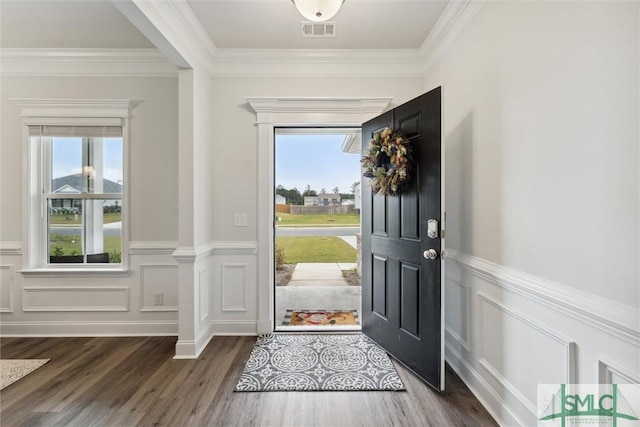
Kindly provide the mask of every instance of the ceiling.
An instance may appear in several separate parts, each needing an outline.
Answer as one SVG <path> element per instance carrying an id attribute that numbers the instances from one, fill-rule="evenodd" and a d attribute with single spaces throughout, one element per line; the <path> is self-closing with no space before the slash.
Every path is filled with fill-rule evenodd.
<path id="1" fill-rule="evenodd" d="M 7 48 L 118 48 L 153 48 L 151 42 L 116 9 L 111 2 L 86 0 L 82 1 L 50 1 L 0 0 L 0 46 Z"/>
<path id="2" fill-rule="evenodd" d="M 290 0 L 186 0 L 188 4 L 217 49 L 417 49 L 422 45 L 449 0 L 346 0 L 342 8 L 331 21 L 337 22 L 337 37 L 328 39 L 302 38 L 300 24 L 303 19 Z M 0 0 L 0 46 L 7 48 L 147 48 L 154 47 L 144 35 L 120 13 L 110 1 L 98 0 L 37 0 L 33 1 L 15 0 Z"/>

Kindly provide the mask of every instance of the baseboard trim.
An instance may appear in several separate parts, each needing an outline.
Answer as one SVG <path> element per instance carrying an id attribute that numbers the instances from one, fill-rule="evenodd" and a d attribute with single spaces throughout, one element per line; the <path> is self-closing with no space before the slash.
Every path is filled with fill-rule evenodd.
<path id="1" fill-rule="evenodd" d="M 178 336 L 178 321 L 138 322 L 121 322 L 107 321 L 103 322 L 89 321 L 85 322 L 69 321 L 57 321 L 35 322 L 3 321 L 0 325 L 0 337 L 103 337 L 126 336 Z"/>
<path id="2" fill-rule="evenodd" d="M 455 250 L 447 248 L 447 259 L 452 261 L 466 271 L 480 278 L 507 290 L 511 291 L 571 317 L 634 345 L 640 347 L 640 334 L 636 327 L 640 322 L 640 310 L 545 279 Z"/>
<path id="3" fill-rule="evenodd" d="M 242 320 L 234 320 L 222 321 L 218 320 L 212 322 L 214 333 L 217 336 L 257 336 L 257 326 L 255 320 L 250 320 L 246 321 Z"/>
<path id="4" fill-rule="evenodd" d="M 447 343 L 445 345 L 445 359 L 449 365 L 465 384 L 478 400 L 500 426 L 525 425 L 517 416 L 515 413 L 499 395 L 482 377 L 456 350 Z M 498 415 L 497 408 L 501 408 L 509 418 Z"/>
<path id="5" fill-rule="evenodd" d="M 179 340 L 176 344 L 176 350 L 174 359 L 197 359 L 202 352 L 214 337 L 213 331 L 212 322 L 209 322 L 198 335 L 195 340 Z"/>
<path id="6" fill-rule="evenodd" d="M 274 322 L 271 320 L 257 320 L 256 323 L 256 327 L 257 333 L 258 335 L 263 334 L 269 334 L 273 333 L 274 327 Z"/>

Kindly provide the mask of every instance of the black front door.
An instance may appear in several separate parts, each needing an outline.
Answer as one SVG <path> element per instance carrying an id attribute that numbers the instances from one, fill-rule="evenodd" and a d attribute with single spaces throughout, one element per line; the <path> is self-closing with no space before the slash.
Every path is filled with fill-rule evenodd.
<path id="1" fill-rule="evenodd" d="M 444 269 L 441 253 L 444 248 L 443 232 L 442 151 L 441 122 L 441 88 L 437 88 L 363 124 L 362 133 L 364 155 L 374 134 L 387 127 L 400 130 L 411 142 L 415 160 L 415 167 L 408 188 L 394 196 L 372 195 L 368 177 L 362 179 L 362 254 L 363 332 L 383 347 L 395 358 L 409 368 L 437 390 L 444 390 L 444 335 L 442 278 Z"/>

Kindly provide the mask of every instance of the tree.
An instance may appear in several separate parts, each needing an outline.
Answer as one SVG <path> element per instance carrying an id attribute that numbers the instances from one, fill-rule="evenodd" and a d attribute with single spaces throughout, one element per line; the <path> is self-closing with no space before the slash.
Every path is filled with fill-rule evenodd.
<path id="1" fill-rule="evenodd" d="M 323 188 L 320 190 L 320 194 L 326 194 L 326 190 L 327 189 Z"/>
<path id="2" fill-rule="evenodd" d="M 361 184 L 359 183 L 361 182 L 357 181 L 353 183 L 352 182 L 351 189 L 351 193 L 355 195 L 355 191 L 356 187 L 357 187 Z"/>
<path id="3" fill-rule="evenodd" d="M 339 189 L 337 186 L 333 188 L 333 193 L 335 194 L 339 194 Z"/>
<path id="4" fill-rule="evenodd" d="M 289 190 L 280 185 L 276 187 L 276 193 L 286 198 L 289 204 L 296 205 L 303 205 L 303 198 L 297 188 L 293 188 Z"/>
<path id="5" fill-rule="evenodd" d="M 303 197 L 308 196 L 316 196 L 317 194 L 317 192 L 316 191 L 311 189 L 310 185 L 305 186 L 305 190 L 302 194 Z"/>

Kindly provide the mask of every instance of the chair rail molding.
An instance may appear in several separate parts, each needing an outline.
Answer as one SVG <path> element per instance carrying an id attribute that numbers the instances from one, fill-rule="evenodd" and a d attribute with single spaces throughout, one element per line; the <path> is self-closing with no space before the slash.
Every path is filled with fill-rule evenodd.
<path id="1" fill-rule="evenodd" d="M 545 279 L 452 249 L 447 249 L 447 259 L 451 260 L 470 273 L 501 287 L 527 297 L 553 309 L 560 310 L 565 314 L 617 337 L 636 346 L 640 346 L 640 333 L 637 328 L 640 323 L 640 310 Z"/>
<path id="2" fill-rule="evenodd" d="M 17 256 L 22 255 L 22 242 L 0 242 L 0 255 L 13 255 Z"/>

